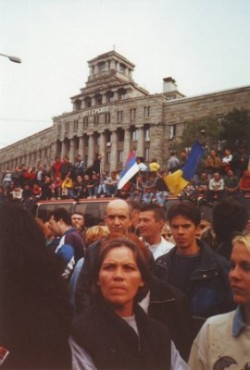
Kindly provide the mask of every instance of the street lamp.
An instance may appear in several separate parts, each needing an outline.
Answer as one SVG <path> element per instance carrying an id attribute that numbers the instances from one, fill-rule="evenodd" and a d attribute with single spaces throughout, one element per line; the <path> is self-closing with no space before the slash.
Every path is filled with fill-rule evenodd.
<path id="1" fill-rule="evenodd" d="M 13 56 L 11 56 L 3 54 L 0 53 L 0 56 L 6 57 L 11 61 L 17 63 L 21 63 L 21 59 L 17 57 Z"/>

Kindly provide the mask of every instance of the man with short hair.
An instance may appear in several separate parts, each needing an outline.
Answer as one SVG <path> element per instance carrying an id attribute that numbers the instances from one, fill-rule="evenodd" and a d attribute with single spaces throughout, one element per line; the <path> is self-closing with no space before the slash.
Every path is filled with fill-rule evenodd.
<path id="1" fill-rule="evenodd" d="M 85 168 L 85 163 L 82 159 L 80 154 L 79 154 L 75 157 L 75 161 L 73 167 L 73 179 L 76 180 L 77 176 L 80 175 L 82 176 L 84 174 Z"/>
<path id="2" fill-rule="evenodd" d="M 181 164 L 180 163 L 179 159 L 177 157 L 175 152 L 173 150 L 170 154 L 170 157 L 167 162 L 167 170 L 171 173 L 172 173 L 179 169 Z"/>
<path id="3" fill-rule="evenodd" d="M 225 197 L 229 197 L 229 196 L 237 198 L 239 193 L 239 180 L 234 174 L 233 170 L 229 169 L 228 169 L 224 178 L 225 188 Z"/>
<path id="4" fill-rule="evenodd" d="M 194 334 L 195 336 L 206 318 L 216 314 L 227 312 L 234 308 L 232 297 L 227 277 L 230 267 L 229 262 L 224 258 L 218 255 L 208 246 L 202 241 L 197 239 L 197 234 L 201 218 L 200 211 L 194 204 L 187 202 L 180 202 L 173 205 L 168 212 L 168 219 L 176 245 L 166 254 L 158 258 L 156 262 L 155 274 L 162 280 L 171 284 L 180 289 L 186 295 L 193 318 L 193 324 Z"/>
<path id="5" fill-rule="evenodd" d="M 76 229 L 72 227 L 71 222 L 71 217 L 69 213 L 63 208 L 58 208 L 50 213 L 48 223 L 49 227 L 55 236 L 60 236 L 61 238 L 57 247 L 55 253 L 61 256 L 64 260 L 66 264 L 65 270 L 62 276 L 66 279 L 68 279 L 73 270 L 75 265 L 80 258 L 84 255 L 85 246 L 82 238 L 79 233 Z"/>
<path id="6" fill-rule="evenodd" d="M 224 194 L 224 189 L 225 187 L 224 180 L 221 176 L 219 172 L 214 172 L 213 176 L 209 181 L 207 195 L 207 201 L 210 202 L 214 201 L 217 196 L 217 198 L 218 200 L 222 198 Z"/>
<path id="7" fill-rule="evenodd" d="M 89 246 L 86 251 L 86 253 L 83 266 L 79 276 L 76 289 L 75 300 L 76 312 L 80 313 L 87 307 L 91 304 L 90 293 L 90 288 L 91 276 L 93 268 L 94 262 L 98 253 L 102 241 L 97 241 Z M 109 202 L 106 208 L 105 213 L 104 220 L 110 231 L 110 235 L 109 238 L 115 238 L 124 236 L 128 235 L 131 224 L 130 212 L 130 208 L 127 202 L 121 199 L 116 199 Z"/>
<path id="8" fill-rule="evenodd" d="M 82 236 L 85 230 L 85 221 L 84 214 L 81 212 L 74 212 L 71 216 L 71 218 L 72 226 L 76 228 L 79 232 Z"/>
<path id="9" fill-rule="evenodd" d="M 166 241 L 161 235 L 161 232 L 165 222 L 165 212 L 163 208 L 157 205 L 150 204 L 148 205 L 143 205 L 140 211 L 138 228 L 141 236 L 145 244 L 151 251 L 155 259 L 168 252 L 172 249 L 174 245 L 170 242 Z"/>

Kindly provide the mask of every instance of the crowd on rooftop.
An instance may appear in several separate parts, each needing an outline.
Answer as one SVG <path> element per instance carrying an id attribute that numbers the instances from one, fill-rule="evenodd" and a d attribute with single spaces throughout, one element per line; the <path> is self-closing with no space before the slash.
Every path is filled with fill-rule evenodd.
<path id="1" fill-rule="evenodd" d="M 120 171 L 112 171 L 106 174 L 102 170 L 102 155 L 97 154 L 96 158 L 92 166 L 86 168 L 85 164 L 80 155 L 76 156 L 74 163 L 70 162 L 68 157 L 64 156 L 62 160 L 57 156 L 51 166 L 45 166 L 39 161 L 36 168 L 24 164 L 11 170 L 6 170 L 2 177 L 0 189 L 1 198 L 13 199 L 21 201 L 25 204 L 31 204 L 37 200 L 94 198 L 105 197 L 119 197 L 148 204 L 154 202 L 162 206 L 171 194 L 163 178 L 168 174 L 173 172 L 185 165 L 188 155 L 187 150 L 182 150 L 177 154 L 171 151 L 170 156 L 165 165 L 165 170 L 161 169 L 156 159 L 151 160 L 149 164 L 145 164 L 143 157 L 136 157 L 139 171 L 122 189 L 118 190 Z M 231 196 L 238 198 L 250 196 L 250 182 L 249 155 L 243 146 L 233 153 L 228 148 L 221 154 L 212 148 L 200 161 L 197 170 L 190 183 L 179 196 L 197 201 L 201 200 L 210 204 L 216 199 Z"/>

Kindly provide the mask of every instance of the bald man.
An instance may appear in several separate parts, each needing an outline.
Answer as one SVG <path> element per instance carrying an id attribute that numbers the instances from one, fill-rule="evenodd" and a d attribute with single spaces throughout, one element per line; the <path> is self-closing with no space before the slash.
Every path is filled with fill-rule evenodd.
<path id="1" fill-rule="evenodd" d="M 91 305 L 90 292 L 90 287 L 91 275 L 93 267 L 94 262 L 96 258 L 99 248 L 102 242 L 100 241 L 94 243 L 87 248 L 86 254 L 84 259 L 84 263 L 82 268 L 77 282 L 75 298 L 75 310 L 77 315 L 83 312 L 83 310 Z M 108 227 L 110 231 L 110 235 L 109 238 L 114 238 L 121 237 L 128 234 L 131 226 L 130 208 L 127 202 L 121 199 L 116 199 L 109 202 L 106 208 L 104 218 L 105 223 Z"/>

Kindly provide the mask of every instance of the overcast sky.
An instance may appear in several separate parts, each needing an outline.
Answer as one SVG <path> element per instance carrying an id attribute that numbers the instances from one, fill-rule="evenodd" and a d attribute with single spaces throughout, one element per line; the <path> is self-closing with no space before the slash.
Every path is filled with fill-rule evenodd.
<path id="1" fill-rule="evenodd" d="M 136 65 L 133 77 L 136 82 L 151 93 L 162 92 L 162 78 L 171 76 L 176 80 L 179 90 L 187 96 L 191 96 L 250 85 L 250 0 L 59 0 L 0 0 L 0 52 L 22 58 L 22 64 L 11 63 L 8 59 L 0 57 L 0 148 L 4 147 L 52 125 L 52 117 L 72 110 L 70 97 L 76 95 L 85 84 L 89 73 L 87 61 L 114 48 Z"/>

